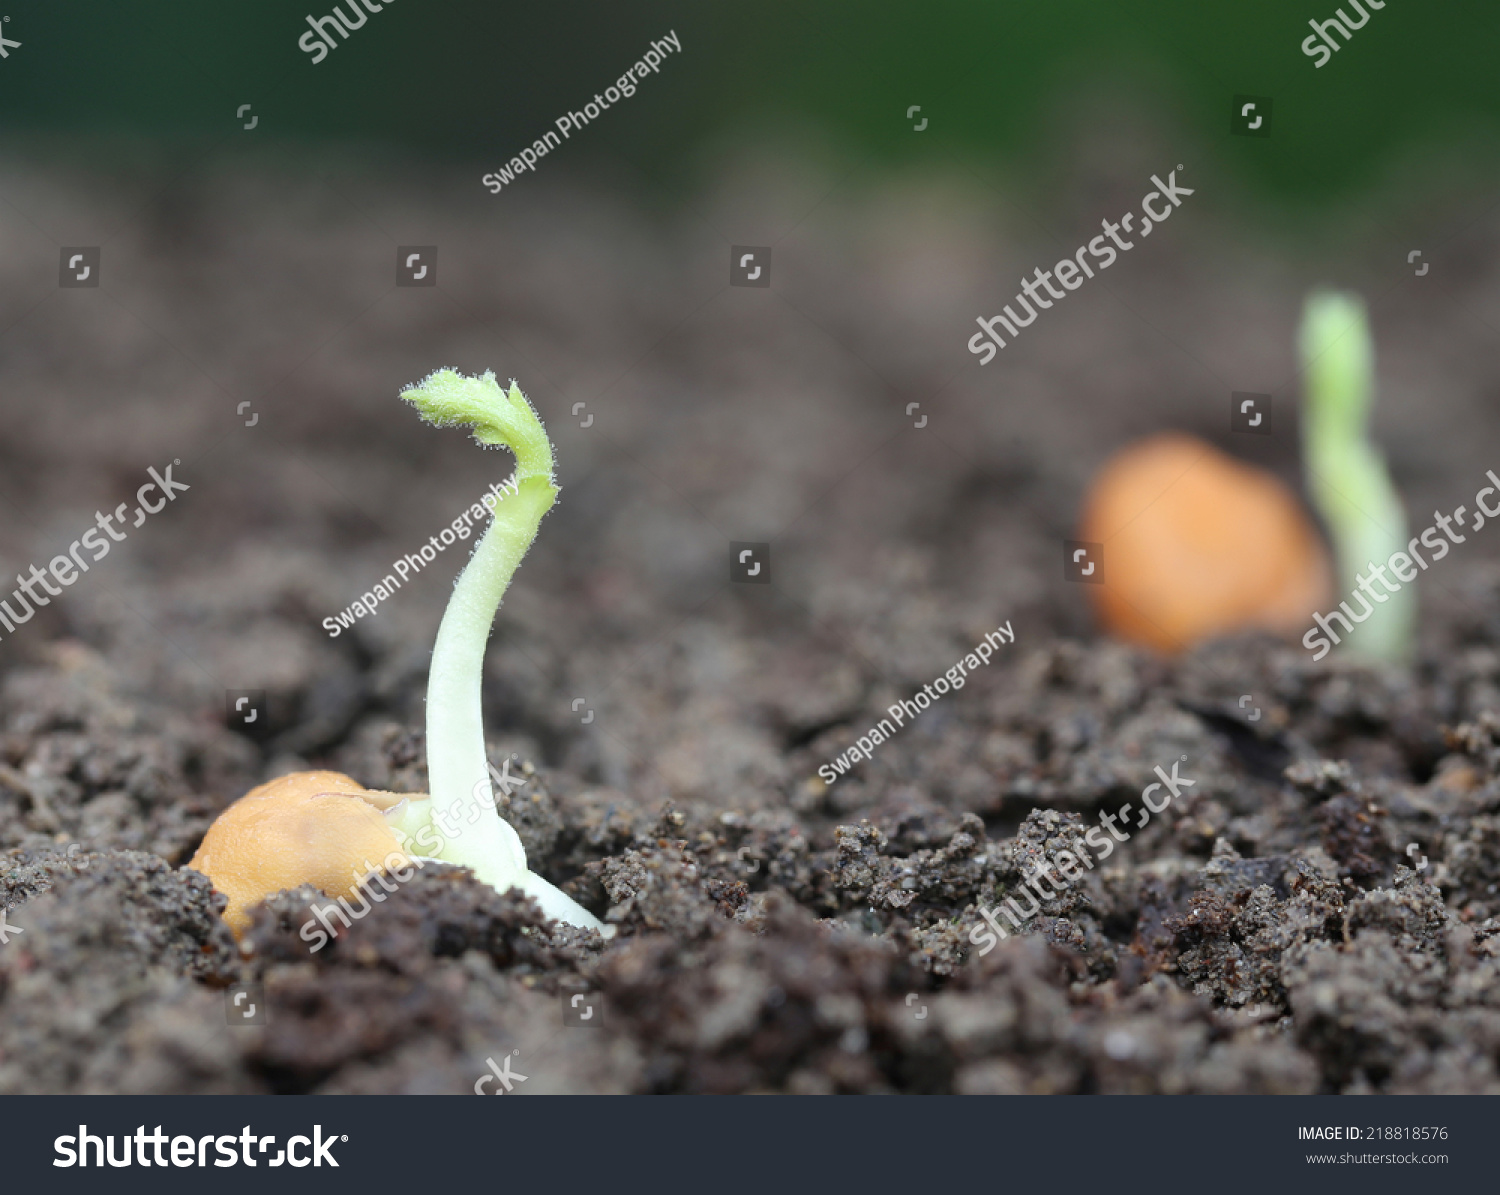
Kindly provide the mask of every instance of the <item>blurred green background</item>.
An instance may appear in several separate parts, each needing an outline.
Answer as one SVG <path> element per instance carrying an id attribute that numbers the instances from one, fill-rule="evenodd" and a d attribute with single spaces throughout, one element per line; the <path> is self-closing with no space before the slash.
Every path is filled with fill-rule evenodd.
<path id="1" fill-rule="evenodd" d="M 681 182 L 723 141 L 743 136 L 809 138 L 854 158 L 896 164 L 935 149 L 1024 165 L 1044 162 L 1058 135 L 1057 114 L 1100 92 L 1128 94 L 1201 140 L 1216 139 L 1249 188 L 1290 201 L 1316 200 L 1369 185 L 1418 148 L 1460 156 L 1488 172 L 1500 116 L 1500 88 L 1493 65 L 1500 10 L 1476 2 L 1391 0 L 1323 70 L 1300 51 L 1311 19 L 1333 16 L 1338 0 L 1134 0 L 953 0 L 727 4 L 524 4 L 395 0 L 318 66 L 296 46 L 308 13 L 326 15 L 332 0 L 263 0 L 253 5 L 209 5 L 181 0 L 4 0 L 5 36 L 23 44 L 0 63 L 0 110 L 6 142 L 70 134 L 91 154 L 129 156 L 145 141 L 167 147 L 230 135 L 237 106 L 252 102 L 263 141 L 392 145 L 417 154 L 498 164 L 617 77 L 654 39 L 675 28 L 685 50 L 608 120 L 608 135 L 576 137 L 569 143 L 570 168 L 602 155 L 620 158 L 651 181 Z M 1228 136 L 1231 96 L 1240 92 L 1274 97 L 1274 135 L 1265 140 Z M 904 111 L 921 103 L 931 138 L 912 138 Z"/>

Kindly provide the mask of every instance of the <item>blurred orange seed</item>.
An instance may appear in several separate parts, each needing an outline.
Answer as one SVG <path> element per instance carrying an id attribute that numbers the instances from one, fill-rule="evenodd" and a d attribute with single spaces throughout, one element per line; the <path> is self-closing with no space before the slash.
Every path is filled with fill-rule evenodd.
<path id="1" fill-rule="evenodd" d="M 279 891 L 310 883 L 331 897 L 353 895 L 356 877 L 370 870 L 403 866 L 408 860 L 382 813 L 401 796 L 367 790 L 343 773 L 310 770 L 286 775 L 259 786 L 228 807 L 212 825 L 188 867 L 206 874 L 229 901 L 223 916 L 237 935 L 249 926 L 248 908 Z"/>
<path id="2" fill-rule="evenodd" d="M 1112 457 L 1098 473 L 1085 502 L 1078 538 L 1104 544 L 1104 583 L 1090 589 L 1104 628 L 1121 639 L 1167 652 L 1179 651 L 1218 634 L 1254 628 L 1289 634 L 1305 629 L 1312 612 L 1330 600 L 1332 570 L 1320 536 L 1292 492 L 1274 475 L 1235 460 L 1195 437 L 1170 432 L 1133 444 Z"/>

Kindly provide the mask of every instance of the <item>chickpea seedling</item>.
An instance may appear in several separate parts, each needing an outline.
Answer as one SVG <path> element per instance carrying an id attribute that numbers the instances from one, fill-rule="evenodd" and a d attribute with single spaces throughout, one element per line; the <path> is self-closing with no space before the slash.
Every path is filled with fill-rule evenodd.
<path id="1" fill-rule="evenodd" d="M 1308 487 L 1334 541 L 1342 590 L 1353 592 L 1360 571 L 1401 551 L 1407 542 L 1407 522 L 1403 505 L 1368 428 L 1374 397 L 1374 348 L 1364 304 L 1354 295 L 1322 291 L 1308 297 L 1299 342 L 1307 377 L 1303 428 L 1304 460 Z M 1348 638 L 1348 650 L 1371 659 L 1394 662 L 1405 658 L 1411 649 L 1416 616 L 1414 587 L 1407 585 L 1377 603 L 1360 635 Z"/>
<path id="2" fill-rule="evenodd" d="M 498 890 L 521 889 L 555 920 L 608 933 L 608 928 L 564 892 L 530 870 L 518 833 L 498 814 L 485 746 L 481 699 L 484 656 L 492 622 L 513 576 L 559 492 L 554 480 L 552 447 L 537 413 L 513 381 L 507 394 L 489 371 L 476 379 L 444 368 L 401 393 L 427 422 L 439 427 L 470 426 L 479 444 L 509 448 L 517 466 L 502 495 L 485 499 L 493 519 L 456 583 L 438 630 L 428 681 L 426 721 L 430 795 L 370 792 L 339 772 L 297 773 L 258 787 L 224 812 L 208 832 L 190 866 L 207 874 L 230 899 L 225 916 L 238 933 L 248 924 L 247 907 L 282 889 L 310 882 L 331 896 L 353 894 L 370 871 L 393 870 L 412 860 L 446 862 L 470 868 L 478 878 Z"/>

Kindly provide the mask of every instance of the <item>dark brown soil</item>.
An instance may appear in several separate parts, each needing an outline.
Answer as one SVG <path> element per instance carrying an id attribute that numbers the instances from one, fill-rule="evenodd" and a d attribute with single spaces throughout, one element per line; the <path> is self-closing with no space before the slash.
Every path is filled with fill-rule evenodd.
<path id="1" fill-rule="evenodd" d="M 931 181 L 874 193 L 737 176 L 691 211 L 642 219 L 538 177 L 500 208 L 446 199 L 475 189 L 466 175 L 402 196 L 386 178 L 296 164 L 247 175 L 205 162 L 164 188 L 75 183 L 17 165 L 11 201 L 39 215 L 25 255 L 6 262 L 6 438 L 0 446 L 0 577 L 46 561 L 171 459 L 191 489 L 0 647 L 0 886 L 13 935 L 0 949 L 0 1092 L 465 1092 L 507 1053 L 522 1092 L 1500 1092 L 1500 540 L 1477 539 L 1424 583 L 1421 651 L 1411 669 L 1367 668 L 1258 636 L 1228 639 L 1171 662 L 1099 638 L 1059 555 L 1091 468 L 1131 436 L 1166 426 L 1198 432 L 1295 480 L 1293 327 L 1305 283 L 1337 267 L 1242 247 L 1209 203 L 1136 252 L 1114 281 L 1054 313 L 999 367 L 975 367 L 958 333 L 1040 249 L 996 195 Z M 182 868 L 216 813 L 257 782 L 298 766 L 333 766 L 378 789 L 423 790 L 422 704 L 430 639 L 467 547 L 457 547 L 336 640 L 319 627 L 463 510 L 510 462 L 420 425 L 395 392 L 441 364 L 517 376 L 554 432 L 564 488 L 496 623 L 485 684 L 492 760 L 513 756 L 527 777 L 507 808 L 535 867 L 619 928 L 613 941 L 547 923 L 528 901 L 431 866 L 316 954 L 299 935 L 316 892 L 278 895 L 235 944 L 207 880 Z M 1379 291 L 1383 435 L 1415 526 L 1467 499 L 1500 457 L 1493 338 L 1500 225 L 1479 224 L 1451 247 L 1476 266 L 1417 295 L 1398 279 Z M 983 958 L 969 933 L 1031 871 L 1183 757 L 1191 789 Z M 815 771 L 1007 620 L 1018 642 L 831 787 Z M 777 269 L 772 290 L 727 289 L 719 226 L 752 243 L 751 198 Z M 1274 391 L 1288 414 L 1276 437 L 1247 447 L 1222 434 L 1230 389 Z M 58 243 L 106 244 L 101 290 L 48 291 Z M 393 289 L 394 244 L 440 243 L 440 287 Z M 729 540 L 772 542 L 772 585 L 728 583 Z M 253 736 L 226 728 L 226 690 L 267 689 L 271 706 Z M 269 1023 L 232 1027 L 226 993 L 237 983 L 261 984 Z M 1108 185 L 1123 194 L 1159 165 L 1143 156 Z M 921 431 L 903 413 L 913 400 L 932 416 Z"/>

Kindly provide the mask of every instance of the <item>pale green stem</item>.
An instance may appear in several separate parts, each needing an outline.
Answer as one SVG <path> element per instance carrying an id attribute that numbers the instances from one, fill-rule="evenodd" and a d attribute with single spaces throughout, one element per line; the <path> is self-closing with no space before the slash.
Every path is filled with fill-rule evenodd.
<path id="1" fill-rule="evenodd" d="M 491 810 L 495 807 L 486 754 L 482 708 L 482 663 L 494 618 L 514 572 L 533 541 L 542 518 L 552 506 L 558 491 L 548 477 L 531 477 L 496 503 L 492 522 L 457 581 L 439 627 L 431 661 L 426 712 L 429 789 L 436 808 L 449 809 L 455 800 L 462 800 L 466 815 L 476 792 Z M 514 830 L 498 816 L 486 816 L 454 838 L 444 854 L 475 869 L 477 874 L 502 853 L 522 870 L 526 867 L 524 851 Z"/>
<path id="2" fill-rule="evenodd" d="M 514 574 L 556 498 L 551 447 L 537 414 L 513 381 L 509 394 L 502 391 L 491 372 L 474 379 L 443 369 L 402 393 L 431 424 L 471 426 L 479 443 L 509 447 L 518 464 L 502 495 L 488 503 L 494 517 L 455 585 L 436 637 L 429 676 L 426 717 L 430 805 L 425 812 L 454 810 L 461 832 L 445 837 L 437 858 L 470 867 L 480 879 L 500 890 L 514 886 L 531 894 L 552 918 L 601 929 L 598 920 L 550 883 L 529 871 L 519 835 L 497 814 L 486 751 L 482 707 L 483 662 L 493 620 Z"/>
<path id="3" fill-rule="evenodd" d="M 1364 573 L 1374 589 L 1388 598 L 1384 603 L 1368 599 L 1375 611 L 1345 639 L 1348 651 L 1374 660 L 1397 661 L 1409 654 L 1415 620 L 1415 589 L 1406 583 L 1394 594 L 1375 584 L 1369 569 L 1407 546 L 1407 525 L 1404 510 L 1380 452 L 1369 436 L 1368 426 L 1374 391 L 1374 351 L 1364 305 L 1355 295 L 1321 292 L 1308 297 L 1302 326 L 1301 351 L 1308 380 L 1303 421 L 1304 461 L 1310 492 L 1333 537 L 1339 567 L 1340 597 L 1362 610 L 1362 599 L 1352 597 L 1357 587 L 1356 574 Z"/>

